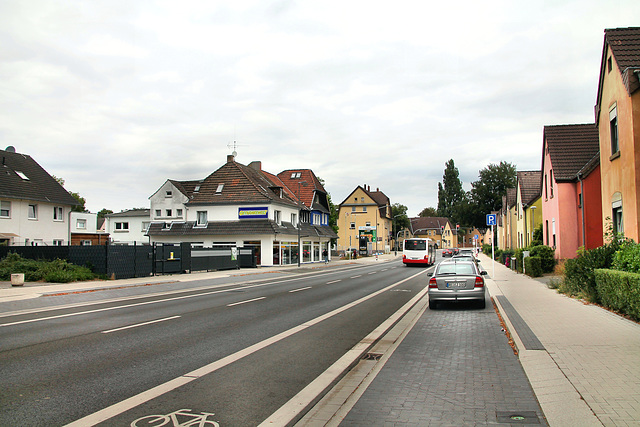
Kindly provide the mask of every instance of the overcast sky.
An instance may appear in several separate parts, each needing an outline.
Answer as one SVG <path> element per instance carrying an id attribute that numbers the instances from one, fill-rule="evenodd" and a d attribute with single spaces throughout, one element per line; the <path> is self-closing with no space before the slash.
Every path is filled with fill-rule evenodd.
<path id="1" fill-rule="evenodd" d="M 317 1 L 64 1 L 0 0 L 0 13 L 0 149 L 13 145 L 19 153 L 29 154 L 51 174 L 65 179 L 66 190 L 81 193 L 90 212 L 149 207 L 149 197 L 168 179 L 185 180 L 202 179 L 223 165 L 236 140 L 237 162 L 262 161 L 263 169 L 275 174 L 287 169 L 307 168 L 323 179 L 335 205 L 343 201 L 359 184 L 381 189 L 393 202 L 407 206 L 409 216 L 416 216 L 424 207 L 437 207 L 437 183 L 441 181 L 446 161 L 453 158 L 467 191 L 485 166 L 507 160 L 521 170 L 540 169 L 543 125 L 592 123 L 605 28 L 640 26 L 640 0 L 516 1 Z"/>

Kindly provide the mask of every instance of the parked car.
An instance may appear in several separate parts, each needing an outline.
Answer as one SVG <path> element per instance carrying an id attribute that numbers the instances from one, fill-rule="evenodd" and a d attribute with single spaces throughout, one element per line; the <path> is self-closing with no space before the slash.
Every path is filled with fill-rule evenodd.
<path id="1" fill-rule="evenodd" d="M 443 248 L 442 255 L 444 257 L 448 257 L 453 256 L 453 251 L 451 249 L 445 248 L 444 250 Z"/>
<path id="2" fill-rule="evenodd" d="M 462 248 L 461 250 L 460 248 L 458 255 L 467 255 L 475 257 L 476 256 L 473 249 L 469 248 Z"/>
<path id="3" fill-rule="evenodd" d="M 453 255 L 457 255 L 459 252 L 459 248 L 452 248 L 453 254 Z"/>
<path id="4" fill-rule="evenodd" d="M 482 272 L 482 268 L 480 268 L 480 262 L 476 257 L 471 254 L 463 253 L 465 254 L 461 253 L 452 257 L 452 260 L 461 261 L 471 261 L 475 263 L 479 268 Z"/>
<path id="5" fill-rule="evenodd" d="M 430 278 L 428 287 L 429 309 L 435 309 L 440 302 L 477 301 L 479 308 L 485 308 L 485 281 L 483 276 L 487 274 L 486 271 L 481 271 L 475 262 L 467 260 L 453 260 L 442 261 L 436 268 L 432 277 Z"/>

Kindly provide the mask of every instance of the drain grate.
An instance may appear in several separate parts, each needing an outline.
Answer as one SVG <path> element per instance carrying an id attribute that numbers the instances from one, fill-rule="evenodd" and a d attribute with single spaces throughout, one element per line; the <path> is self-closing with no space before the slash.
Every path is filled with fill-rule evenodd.
<path id="1" fill-rule="evenodd" d="M 514 424 L 520 424 L 524 425 L 531 424 L 540 424 L 540 421 L 536 412 L 534 411 L 496 411 L 497 423 Z"/>
<path id="2" fill-rule="evenodd" d="M 365 360 L 374 360 L 376 361 L 380 359 L 383 355 L 384 354 L 376 353 L 368 353 L 364 355 L 362 359 Z"/>

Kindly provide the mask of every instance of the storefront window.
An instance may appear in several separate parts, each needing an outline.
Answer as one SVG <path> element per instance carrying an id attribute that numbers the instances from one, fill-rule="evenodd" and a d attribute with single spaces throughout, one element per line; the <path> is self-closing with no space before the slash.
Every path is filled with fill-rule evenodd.
<path id="1" fill-rule="evenodd" d="M 280 243 L 278 242 L 274 242 L 273 245 L 273 264 L 276 265 L 280 265 Z"/>
<path id="2" fill-rule="evenodd" d="M 312 249 L 311 241 L 306 241 L 304 242 L 303 243 L 303 262 L 311 262 L 311 247 Z"/>

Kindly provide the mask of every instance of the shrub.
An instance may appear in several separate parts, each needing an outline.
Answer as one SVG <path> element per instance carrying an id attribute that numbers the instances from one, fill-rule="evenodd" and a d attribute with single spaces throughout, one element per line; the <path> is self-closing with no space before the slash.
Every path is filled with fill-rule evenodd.
<path id="1" fill-rule="evenodd" d="M 532 277 L 538 277 L 542 275 L 542 259 L 537 256 L 530 256 L 526 258 L 525 257 L 524 262 L 526 274 Z"/>
<path id="2" fill-rule="evenodd" d="M 629 241 L 622 244 L 620 249 L 614 255 L 612 263 L 612 268 L 623 271 L 638 273 L 640 273 L 640 245 L 631 241 Z"/>
<path id="3" fill-rule="evenodd" d="M 492 253 L 491 246 L 492 245 L 484 244 L 482 246 L 482 252 L 486 255 L 490 257 L 491 257 L 491 251 Z"/>
<path id="4" fill-rule="evenodd" d="M 95 276 L 90 269 L 71 264 L 64 260 L 57 259 L 52 261 L 48 261 L 25 259 L 16 253 L 11 253 L 0 261 L 0 280 L 9 280 L 12 273 L 25 273 L 25 281 L 31 282 L 36 281 L 42 281 L 59 283 L 64 282 L 91 280 L 95 278 Z"/>
<path id="5" fill-rule="evenodd" d="M 542 273 L 549 273 L 553 272 L 556 264 L 555 255 L 555 250 L 551 247 L 544 245 L 536 245 L 538 246 L 533 246 L 529 249 L 532 257 L 539 257 L 541 260 L 541 269 Z"/>
<path id="6" fill-rule="evenodd" d="M 524 250 L 522 249 L 516 249 L 514 254 L 516 261 L 516 267 L 517 271 L 522 273 L 523 271 L 523 254 Z"/>
<path id="7" fill-rule="evenodd" d="M 631 317 L 636 320 L 640 319 L 640 274 L 614 270 L 600 269 L 595 269 L 594 274 L 596 282 L 596 289 L 602 304 L 606 307 Z"/>
<path id="8" fill-rule="evenodd" d="M 595 303 L 599 303 L 598 293 L 596 289 L 594 271 L 596 269 L 607 269 L 611 267 L 614 255 L 620 246 L 619 242 L 615 241 L 606 245 L 596 248 L 588 250 L 581 249 L 575 259 L 569 259 L 565 262 L 564 269 L 564 280 L 560 287 L 560 291 L 569 295 L 582 296 L 591 302 Z"/>

